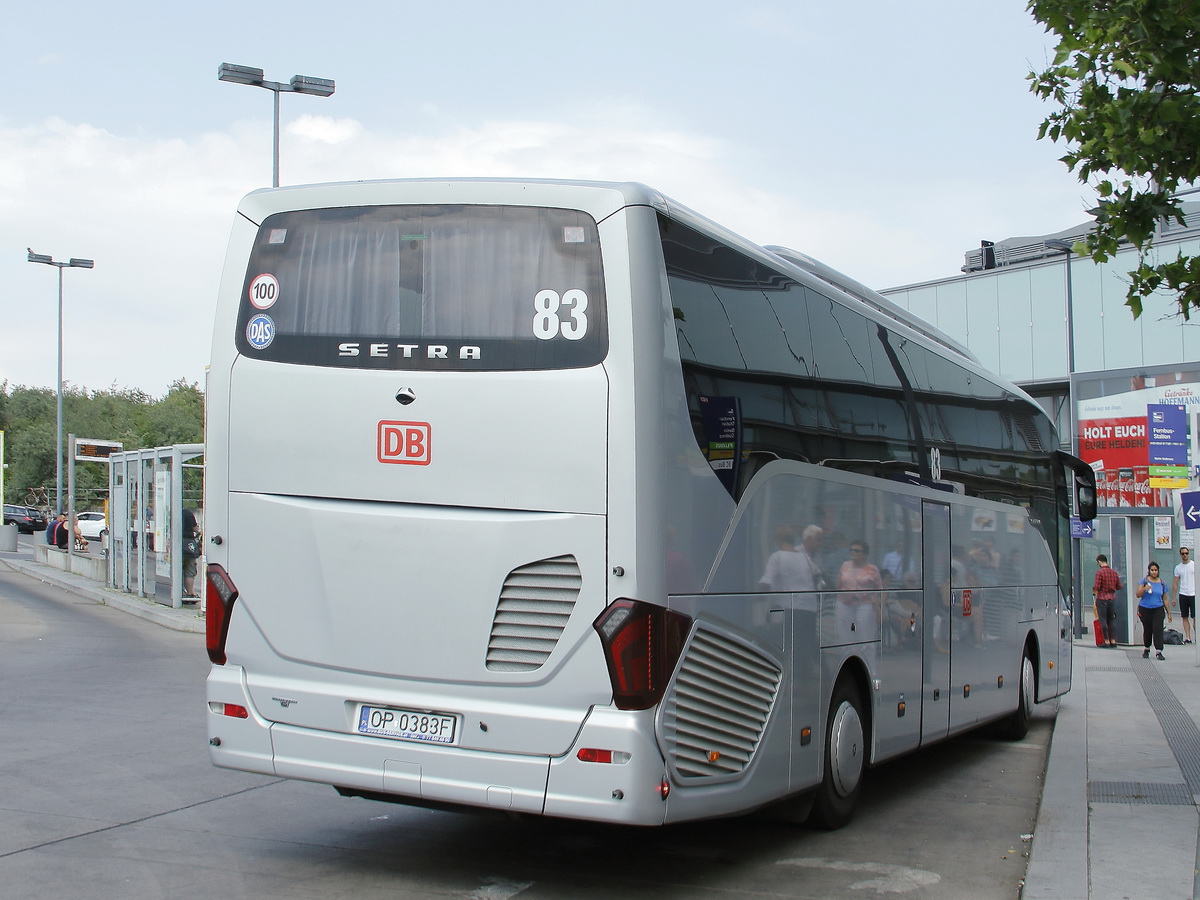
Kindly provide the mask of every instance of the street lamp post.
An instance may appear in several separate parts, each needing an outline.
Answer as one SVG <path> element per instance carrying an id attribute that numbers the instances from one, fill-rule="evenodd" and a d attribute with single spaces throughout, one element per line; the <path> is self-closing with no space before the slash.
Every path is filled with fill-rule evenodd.
<path id="1" fill-rule="evenodd" d="M 336 83 L 330 79 L 300 75 L 293 76 L 288 83 L 278 83 L 264 80 L 263 69 L 227 63 L 221 63 L 218 70 L 218 80 L 255 86 L 272 91 L 274 98 L 273 158 L 273 172 L 272 187 L 279 187 L 279 165 L 280 93 L 291 92 L 327 97 L 334 93 Z"/>
<path id="2" fill-rule="evenodd" d="M 63 418 L 63 379 L 62 370 L 63 348 L 63 284 L 62 269 L 69 267 L 77 267 L 90 269 L 94 267 L 94 261 L 90 259 L 72 258 L 65 262 L 53 260 L 49 255 L 38 254 L 27 248 L 27 261 L 53 266 L 58 269 L 58 318 L 57 341 L 57 405 L 56 454 L 56 513 L 62 512 L 62 468 L 63 446 L 62 440 Z"/>
<path id="3" fill-rule="evenodd" d="M 1073 325 L 1073 294 L 1072 261 L 1074 254 L 1074 248 L 1071 242 L 1059 239 L 1049 239 L 1044 242 L 1047 248 L 1063 252 L 1066 266 L 1066 312 L 1069 420 L 1071 433 L 1071 451 L 1073 455 L 1079 456 L 1077 409 L 1074 393 L 1073 377 L 1075 372 L 1075 343 Z M 1074 615 L 1075 637 L 1081 637 L 1084 633 L 1081 593 L 1082 589 L 1082 560 L 1080 554 L 1080 539 L 1073 537 L 1071 541 L 1072 553 L 1072 590 L 1074 597 Z"/>
<path id="4" fill-rule="evenodd" d="M 1066 271 L 1066 307 L 1068 376 L 1073 375 L 1075 370 L 1073 322 L 1073 291 L 1071 262 L 1074 255 L 1074 247 L 1072 243 L 1061 239 L 1050 239 L 1045 241 L 1045 246 L 1050 249 L 1058 250 L 1065 253 Z M 1072 437 L 1072 448 L 1076 450 L 1077 437 L 1073 430 Z M 1072 419 L 1074 419 L 1074 410 L 1072 406 Z"/>

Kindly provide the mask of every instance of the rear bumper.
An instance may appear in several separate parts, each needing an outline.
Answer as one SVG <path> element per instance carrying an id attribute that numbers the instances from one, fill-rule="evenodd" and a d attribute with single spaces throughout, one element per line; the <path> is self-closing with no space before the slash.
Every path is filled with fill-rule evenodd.
<path id="1" fill-rule="evenodd" d="M 211 762 L 222 767 L 332 785 L 355 792 L 387 796 L 401 803 L 451 805 L 639 825 L 662 825 L 667 808 L 658 789 L 666 773 L 663 758 L 653 738 L 653 712 L 627 712 L 606 708 L 592 710 L 568 753 L 558 757 L 512 754 L 435 746 L 271 723 L 258 714 L 242 683 L 239 667 L 213 667 L 208 680 L 208 726 Z M 619 764 L 583 762 L 576 755 L 581 746 L 628 754 L 628 761 Z M 235 704 L 249 711 L 246 719 L 223 715 L 224 704 Z"/>
<path id="2" fill-rule="evenodd" d="M 524 757 L 462 750 L 450 747 L 430 747 L 404 742 L 307 730 L 274 724 L 271 728 L 275 775 L 437 802 L 541 814 L 543 807 L 548 765 L 546 757 Z"/>

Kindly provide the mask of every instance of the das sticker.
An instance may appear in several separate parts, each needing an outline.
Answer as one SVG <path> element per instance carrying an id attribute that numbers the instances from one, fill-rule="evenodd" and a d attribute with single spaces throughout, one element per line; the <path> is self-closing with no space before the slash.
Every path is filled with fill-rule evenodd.
<path id="1" fill-rule="evenodd" d="M 251 283 L 248 294 L 250 302 L 257 308 L 263 310 L 267 309 L 274 305 L 279 295 L 279 282 L 272 274 L 264 273 L 255 277 Z"/>
<path id="2" fill-rule="evenodd" d="M 262 312 L 252 317 L 249 321 L 246 328 L 246 338 L 251 347 L 260 351 L 266 349 L 273 342 L 277 328 L 271 317 Z"/>

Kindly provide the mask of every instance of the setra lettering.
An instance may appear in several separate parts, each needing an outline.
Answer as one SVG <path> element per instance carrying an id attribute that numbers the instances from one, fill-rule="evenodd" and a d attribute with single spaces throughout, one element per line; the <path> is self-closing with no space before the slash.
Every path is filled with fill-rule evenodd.
<path id="1" fill-rule="evenodd" d="M 474 345 L 460 345 L 455 347 L 439 344 L 422 344 L 371 342 L 366 345 L 367 356 L 374 359 L 385 358 L 447 360 L 452 358 L 477 361 L 482 359 L 481 347 Z M 363 344 L 359 342 L 339 342 L 337 355 L 341 358 L 355 358 L 363 355 Z"/>

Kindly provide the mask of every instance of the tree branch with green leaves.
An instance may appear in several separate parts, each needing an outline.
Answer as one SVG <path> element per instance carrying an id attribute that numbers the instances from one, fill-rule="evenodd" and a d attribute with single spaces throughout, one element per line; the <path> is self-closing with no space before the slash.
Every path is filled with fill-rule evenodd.
<path id="1" fill-rule="evenodd" d="M 1131 271 L 1126 303 L 1138 318 L 1152 293 L 1162 290 L 1172 295 L 1185 319 L 1200 302 L 1200 258 L 1183 255 L 1157 263 L 1150 251 L 1163 223 L 1185 225 L 1177 192 L 1200 178 L 1200 0 L 1030 0 L 1028 7 L 1034 18 L 1059 38 L 1053 64 L 1041 72 L 1030 72 L 1031 92 L 1062 107 L 1043 120 L 1037 137 L 1066 142 L 1069 149 L 1062 161 L 1099 195 L 1094 227 L 1074 248 L 1099 263 L 1110 259 L 1124 240 L 1138 250 L 1138 266 Z"/>

